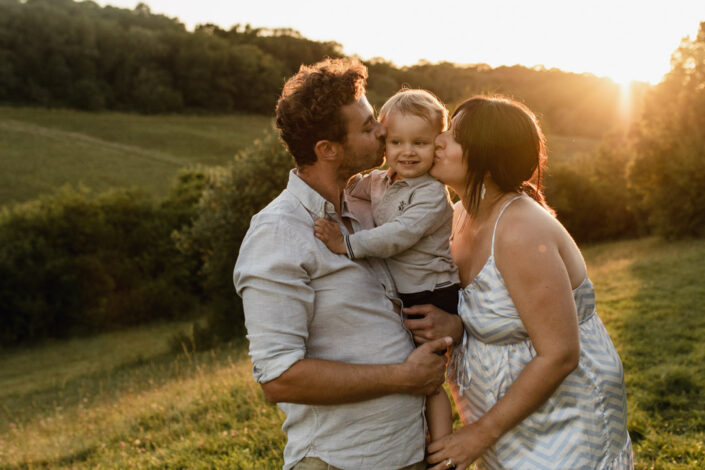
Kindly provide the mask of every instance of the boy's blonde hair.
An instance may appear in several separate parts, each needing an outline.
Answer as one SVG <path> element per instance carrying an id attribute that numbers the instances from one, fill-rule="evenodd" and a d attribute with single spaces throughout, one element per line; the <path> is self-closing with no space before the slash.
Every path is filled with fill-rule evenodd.
<path id="1" fill-rule="evenodd" d="M 379 113 L 379 118 L 380 122 L 384 122 L 387 117 L 393 112 L 399 112 L 403 114 L 409 114 L 420 117 L 428 121 L 432 125 L 437 126 L 440 132 L 445 131 L 447 127 L 448 117 L 448 112 L 446 108 L 434 94 L 424 89 L 414 89 L 402 88 L 384 103 Z"/>

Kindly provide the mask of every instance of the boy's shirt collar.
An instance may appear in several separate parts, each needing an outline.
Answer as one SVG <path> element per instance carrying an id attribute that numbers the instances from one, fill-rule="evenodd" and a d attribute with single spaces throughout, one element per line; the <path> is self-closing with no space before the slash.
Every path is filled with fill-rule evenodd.
<path id="1" fill-rule="evenodd" d="M 393 169 L 389 168 L 384 177 L 384 181 L 387 183 L 387 187 L 397 183 L 411 187 L 414 187 L 424 183 L 430 180 L 436 180 L 427 173 L 413 178 L 409 178 L 393 179 L 396 173 Z"/>

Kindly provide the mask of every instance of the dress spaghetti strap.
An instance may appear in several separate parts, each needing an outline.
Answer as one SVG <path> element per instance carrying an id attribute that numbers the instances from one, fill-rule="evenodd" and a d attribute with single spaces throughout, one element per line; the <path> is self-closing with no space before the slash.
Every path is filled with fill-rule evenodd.
<path id="1" fill-rule="evenodd" d="M 494 226 L 491 243 L 491 252 L 489 256 L 494 257 L 495 236 L 499 220 L 506 209 L 511 203 L 518 199 L 524 195 L 518 195 L 505 203 L 497 217 Z"/>

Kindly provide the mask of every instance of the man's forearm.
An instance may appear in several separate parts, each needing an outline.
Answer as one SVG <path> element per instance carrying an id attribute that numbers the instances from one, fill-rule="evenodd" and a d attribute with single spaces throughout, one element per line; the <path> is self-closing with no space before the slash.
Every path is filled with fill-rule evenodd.
<path id="1" fill-rule="evenodd" d="M 361 365 L 314 359 L 304 359 L 297 362 L 279 377 L 262 385 L 266 398 L 272 402 L 286 402 L 317 405 L 325 405 L 358 402 L 394 393 L 412 393 L 413 385 L 407 382 L 403 364 Z"/>
<path id="2" fill-rule="evenodd" d="M 364 365 L 352 364 L 316 359 L 303 359 L 295 363 L 278 378 L 261 385 L 266 397 L 269 401 L 325 405 L 357 402 L 397 393 L 429 395 L 436 392 L 444 381 L 445 373 L 445 358 L 442 354 L 452 343 L 452 338 L 444 337 L 426 343 L 418 347 L 409 355 L 404 363 L 398 364 Z"/>

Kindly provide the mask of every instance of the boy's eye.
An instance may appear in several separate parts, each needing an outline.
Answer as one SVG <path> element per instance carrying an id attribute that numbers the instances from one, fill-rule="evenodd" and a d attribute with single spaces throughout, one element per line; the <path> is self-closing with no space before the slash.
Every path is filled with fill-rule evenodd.
<path id="1" fill-rule="evenodd" d="M 424 141 L 417 141 L 416 140 L 415 145 L 422 146 L 428 144 Z"/>
<path id="2" fill-rule="evenodd" d="M 389 142 L 393 145 L 399 145 L 399 141 L 397 140 L 392 140 Z"/>

